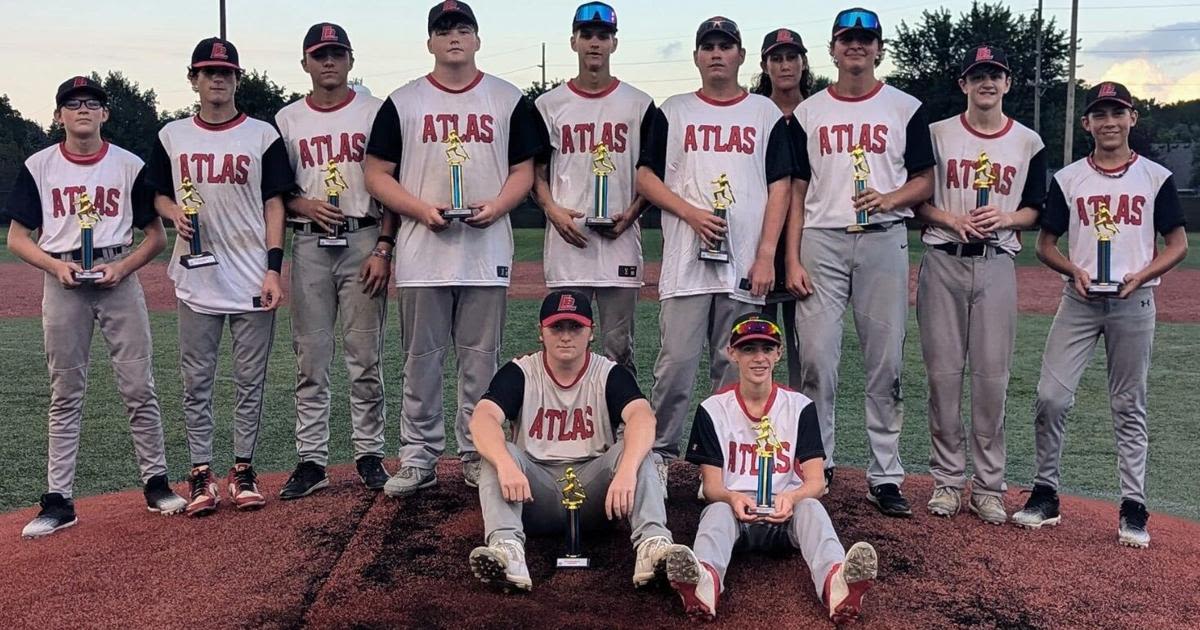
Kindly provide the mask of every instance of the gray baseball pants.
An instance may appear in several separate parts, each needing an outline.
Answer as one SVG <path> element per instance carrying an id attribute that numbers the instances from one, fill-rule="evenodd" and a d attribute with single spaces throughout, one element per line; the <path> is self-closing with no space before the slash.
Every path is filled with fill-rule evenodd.
<path id="1" fill-rule="evenodd" d="M 960 257 L 930 247 L 924 252 L 918 276 L 917 316 L 928 383 L 928 411 L 931 441 L 930 471 L 937 485 L 962 489 L 966 486 L 966 439 L 961 410 L 964 376 L 969 363 L 972 429 L 970 443 L 973 466 L 972 493 L 999 496 L 1006 490 L 1005 404 L 1016 331 L 1017 295 L 1013 257 L 988 246 L 983 257 Z"/>
<path id="2" fill-rule="evenodd" d="M 119 392 L 125 405 L 142 484 L 155 476 L 167 473 L 161 416 L 152 369 L 152 341 L 144 293 L 136 275 L 129 276 L 110 290 L 86 285 L 67 290 L 51 274 L 45 274 L 42 306 L 45 350 L 51 386 L 48 419 L 48 454 L 47 477 L 48 491 L 72 498 L 93 332 L 97 322 L 108 347 Z"/>
<path id="3" fill-rule="evenodd" d="M 604 355 L 636 375 L 636 366 L 633 349 L 636 309 L 640 289 L 624 287 L 570 287 L 570 289 L 583 293 L 591 298 L 598 320 L 603 351 Z"/>
<path id="4" fill-rule="evenodd" d="M 291 270 L 292 302 L 291 326 L 297 369 L 296 392 L 296 448 L 299 459 L 323 466 L 328 465 L 330 425 L 330 368 L 335 352 L 338 319 L 350 389 L 350 419 L 355 457 L 384 455 L 384 429 L 386 415 L 381 360 L 387 301 L 386 293 L 375 298 L 365 293 L 359 279 L 361 266 L 375 247 L 379 229 L 375 226 L 345 234 L 349 246 L 344 248 L 322 248 L 317 245 L 319 234 L 294 234 Z"/>
<path id="5" fill-rule="evenodd" d="M 804 229 L 800 255 L 814 287 L 814 294 L 797 302 L 796 326 L 801 360 L 801 391 L 816 402 L 828 469 L 834 466 L 835 430 L 835 406 L 845 310 L 851 306 L 865 369 L 865 421 L 870 450 L 867 480 L 871 487 L 886 483 L 902 484 L 904 472 L 899 453 L 899 440 L 904 418 L 900 381 L 908 302 L 908 258 L 906 230 L 901 222 L 882 232 L 850 234 L 834 229 Z"/>
<path id="6" fill-rule="evenodd" d="M 567 467 L 573 467 L 587 497 L 580 509 L 580 528 L 594 527 L 606 522 L 605 505 L 608 488 L 623 453 L 623 441 L 619 441 L 602 455 L 591 460 L 572 464 L 548 464 L 534 461 L 511 442 L 507 443 L 508 450 L 529 481 L 533 501 L 527 504 L 507 502 L 504 498 L 495 466 L 486 460 L 482 462 L 479 484 L 479 495 L 483 515 L 486 543 L 490 544 L 504 540 L 514 540 L 524 545 L 527 530 L 536 536 L 563 532 L 568 522 L 567 511 L 561 502 L 563 497 L 559 481 Z M 672 535 L 666 524 L 665 492 L 655 465 L 661 459 L 651 451 L 638 467 L 633 509 L 630 519 L 632 544 L 636 546 L 648 537 L 663 536 L 671 541 Z"/>
<path id="7" fill-rule="evenodd" d="M 237 458 L 253 458 L 261 421 L 264 389 L 274 333 L 275 315 L 274 311 L 254 311 L 241 313 L 214 315 L 197 313 L 180 300 L 178 307 L 180 366 L 183 383 L 183 409 L 190 457 L 193 464 L 212 462 L 215 421 L 212 410 L 213 391 L 220 352 L 220 344 L 224 326 L 227 320 L 232 338 L 232 363 L 235 398 L 233 425 L 233 455 Z"/>
<path id="8" fill-rule="evenodd" d="M 1156 313 L 1153 289 L 1144 287 L 1134 291 L 1125 299 L 1106 299 L 1086 300 L 1078 296 L 1072 285 L 1067 284 L 1047 338 L 1035 407 L 1035 429 L 1037 468 L 1035 483 L 1058 489 L 1060 477 L 1060 465 L 1067 414 L 1073 405 L 1077 387 L 1101 336 L 1105 338 L 1110 406 L 1114 428 L 1122 499 L 1130 499 L 1144 504 L 1148 443 L 1146 397 Z"/>
<path id="9" fill-rule="evenodd" d="M 498 368 L 507 303 L 507 288 L 502 286 L 403 287 L 398 294 L 402 343 L 405 351 L 403 406 L 401 417 L 401 445 L 399 453 L 402 465 L 432 470 L 445 449 L 445 429 L 443 405 L 443 370 L 447 353 L 453 343 L 457 361 L 458 383 L 455 429 L 459 454 L 464 461 L 479 458 L 468 432 L 469 421 L 477 402 L 481 399 Z"/>

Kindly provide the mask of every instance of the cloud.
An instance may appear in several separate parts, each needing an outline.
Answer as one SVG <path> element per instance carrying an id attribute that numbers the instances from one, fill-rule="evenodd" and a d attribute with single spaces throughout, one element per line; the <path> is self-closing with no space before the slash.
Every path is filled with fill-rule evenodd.
<path id="1" fill-rule="evenodd" d="M 683 51 L 683 44 L 679 41 L 674 41 L 658 48 L 658 54 L 660 59 L 665 61 L 674 59 Z"/>
<path id="2" fill-rule="evenodd" d="M 1099 80 L 1115 81 L 1126 85 L 1137 98 L 1153 98 L 1163 104 L 1200 98 L 1200 70 L 1181 75 L 1171 76 L 1150 57 L 1140 57 L 1116 63 L 1109 67 Z"/>
<path id="3" fill-rule="evenodd" d="M 1131 35 L 1106 38 L 1092 45 L 1084 45 L 1080 51 L 1097 57 L 1116 58 L 1128 58 L 1130 51 L 1163 51 L 1151 53 L 1142 52 L 1133 54 L 1150 55 L 1157 57 L 1170 57 L 1191 56 L 1200 52 L 1200 22 L 1180 22 L 1154 28 L 1150 31 Z"/>

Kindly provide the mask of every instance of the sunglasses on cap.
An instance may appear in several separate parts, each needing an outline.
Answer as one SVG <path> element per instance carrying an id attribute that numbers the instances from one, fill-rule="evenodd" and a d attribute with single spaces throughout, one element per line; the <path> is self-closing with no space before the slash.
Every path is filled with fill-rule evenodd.
<path id="1" fill-rule="evenodd" d="M 879 18 L 873 11 L 862 9 L 852 9 L 840 12 L 835 20 L 835 27 L 838 29 L 851 29 L 858 28 L 872 30 L 881 29 Z"/>
<path id="2" fill-rule="evenodd" d="M 576 12 L 573 21 L 576 24 L 591 22 L 596 22 L 615 27 L 617 20 L 615 10 L 611 7 L 605 4 L 596 2 L 581 5 Z"/>
<path id="3" fill-rule="evenodd" d="M 85 107 L 89 110 L 99 110 L 104 106 L 101 100 L 90 98 L 88 99 L 68 99 L 63 101 L 62 107 L 69 110 L 78 110 Z"/>
<path id="4" fill-rule="evenodd" d="M 733 335 L 741 336 L 748 335 L 761 335 L 782 336 L 780 328 L 775 323 L 768 320 L 755 319 L 751 319 L 739 323 L 735 325 L 732 331 Z"/>

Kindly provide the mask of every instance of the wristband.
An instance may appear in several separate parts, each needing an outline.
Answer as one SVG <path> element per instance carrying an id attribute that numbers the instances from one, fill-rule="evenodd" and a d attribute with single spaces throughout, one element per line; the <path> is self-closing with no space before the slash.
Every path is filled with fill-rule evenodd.
<path id="1" fill-rule="evenodd" d="M 391 252 L 376 248 L 371 251 L 371 255 L 382 259 L 390 261 L 393 256 Z"/>
<path id="2" fill-rule="evenodd" d="M 282 267 L 284 253 L 282 248 L 273 248 L 267 251 L 267 267 L 268 271 L 274 271 L 280 274 Z"/>
<path id="3" fill-rule="evenodd" d="M 380 235 L 377 239 L 377 243 L 385 243 L 395 248 L 396 241 L 394 237 L 385 235 Z"/>

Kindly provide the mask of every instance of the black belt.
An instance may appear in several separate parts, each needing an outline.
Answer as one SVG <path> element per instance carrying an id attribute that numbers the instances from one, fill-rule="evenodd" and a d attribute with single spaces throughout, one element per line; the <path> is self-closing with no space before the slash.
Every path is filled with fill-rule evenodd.
<path id="1" fill-rule="evenodd" d="M 124 252 L 125 246 L 111 246 L 113 247 L 93 248 L 93 260 L 103 260 L 112 259 Z M 59 253 L 51 253 L 50 255 L 61 260 L 70 260 L 76 262 L 82 262 L 82 249 L 77 249 L 72 251 Z"/>
<path id="2" fill-rule="evenodd" d="M 342 224 L 342 233 L 352 233 L 378 224 L 378 220 L 374 218 L 370 217 L 357 218 L 348 216 Z M 319 225 L 313 222 L 289 222 L 295 233 L 308 234 L 327 234 L 328 232 Z"/>
<path id="3" fill-rule="evenodd" d="M 995 246 L 985 243 L 944 243 L 931 246 L 933 248 L 958 257 L 979 257 L 984 256 L 988 253 L 989 249 L 996 250 Z"/>

